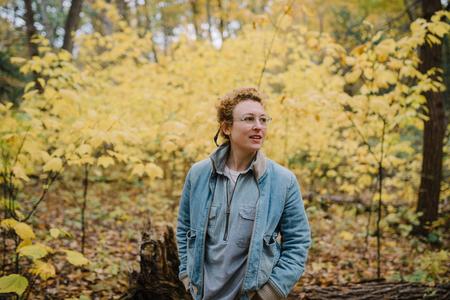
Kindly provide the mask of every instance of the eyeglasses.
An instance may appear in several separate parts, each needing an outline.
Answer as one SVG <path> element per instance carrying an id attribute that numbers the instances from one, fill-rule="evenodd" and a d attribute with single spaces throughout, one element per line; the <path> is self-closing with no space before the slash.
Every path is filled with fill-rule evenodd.
<path id="1" fill-rule="evenodd" d="M 271 117 L 263 115 L 258 118 L 257 118 L 253 115 L 245 115 L 238 119 L 234 121 L 239 121 L 243 122 L 248 125 L 256 125 L 256 119 L 258 119 L 262 127 L 266 127 L 270 122 L 272 119 Z"/>

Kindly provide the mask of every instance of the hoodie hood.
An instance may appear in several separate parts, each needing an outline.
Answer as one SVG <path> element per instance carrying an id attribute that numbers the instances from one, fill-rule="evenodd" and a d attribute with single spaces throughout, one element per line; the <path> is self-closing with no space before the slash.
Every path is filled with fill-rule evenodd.
<path id="1" fill-rule="evenodd" d="M 223 175 L 224 173 L 225 166 L 228 156 L 230 149 L 230 142 L 225 142 L 218 147 L 210 156 L 213 168 L 213 172 L 218 173 Z M 266 170 L 266 157 L 260 148 L 260 150 L 258 150 L 249 167 L 244 171 L 247 172 L 250 168 L 253 171 L 257 180 L 263 175 Z"/>

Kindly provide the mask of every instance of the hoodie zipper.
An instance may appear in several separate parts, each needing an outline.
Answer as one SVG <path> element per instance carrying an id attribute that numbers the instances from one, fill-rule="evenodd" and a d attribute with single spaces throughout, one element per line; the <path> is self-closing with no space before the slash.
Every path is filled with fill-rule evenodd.
<path id="1" fill-rule="evenodd" d="M 225 231 L 223 239 L 223 241 L 227 241 L 228 237 L 229 223 L 229 219 L 231 211 L 231 203 L 234 193 L 235 190 L 241 174 L 239 174 L 236 180 L 236 182 L 233 188 L 232 194 L 231 195 L 231 199 L 229 199 L 228 184 L 230 179 L 227 180 L 226 187 L 227 202 L 226 215 L 226 224 Z"/>

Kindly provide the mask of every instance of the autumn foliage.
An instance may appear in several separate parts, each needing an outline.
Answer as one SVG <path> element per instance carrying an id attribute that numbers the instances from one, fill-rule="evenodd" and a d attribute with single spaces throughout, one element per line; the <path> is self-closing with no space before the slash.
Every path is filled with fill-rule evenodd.
<path id="1" fill-rule="evenodd" d="M 216 98 L 237 86 L 258 85 L 268 95 L 267 110 L 273 120 L 263 149 L 270 158 L 287 166 L 298 175 L 313 231 L 313 248 L 304 281 L 314 284 L 338 283 L 374 277 L 374 217 L 367 219 L 367 210 L 381 200 L 384 206 L 381 228 L 385 242 L 381 253 L 397 263 L 384 262 L 383 275 L 388 278 L 440 282 L 448 275 L 449 251 L 428 249 L 417 240 L 405 242 L 417 220 L 413 210 L 419 184 L 421 153 L 417 145 L 417 133 L 423 130 L 425 91 L 445 89 L 440 68 L 424 74 L 419 71 L 418 47 L 424 43 L 438 44 L 450 30 L 448 10 L 437 13 L 429 23 L 420 18 L 411 24 L 409 33 L 403 36 L 393 36 L 384 31 L 372 32 L 366 42 L 348 50 L 325 32 L 320 33 L 296 24 L 288 11 L 279 11 L 276 28 L 265 15 L 259 15 L 243 28 L 237 37 L 225 40 L 219 49 L 204 40 L 194 41 L 183 35 L 171 47 L 171 55 L 158 57 L 158 63 L 148 60 L 152 45 L 149 38 L 123 22 L 113 6 L 99 0 L 94 8 L 108 15 L 115 27 L 112 34 L 94 33 L 77 36 L 75 56 L 64 50 L 56 51 L 44 37 L 35 36 L 40 54 L 29 59 L 15 57 L 10 60 L 33 79 L 26 85 L 20 106 L 0 102 L 0 184 L 4 187 L 1 200 L 2 266 L 0 293 L 13 293 L 26 298 L 35 283 L 52 288 L 56 277 L 73 273 L 96 285 L 109 275 L 119 279 L 123 291 L 127 267 L 120 263 L 120 252 L 137 251 L 137 237 L 140 226 L 149 215 L 157 222 L 174 223 L 178 201 L 184 176 L 192 163 L 206 157 L 215 147 L 212 139 L 217 128 L 215 117 Z M 116 258 L 106 258 L 111 249 L 89 241 L 91 235 L 99 233 L 103 220 L 130 238 L 116 248 Z M 54 220 L 44 226 L 39 225 L 45 218 L 41 208 L 54 209 L 60 205 L 68 205 L 65 215 L 74 221 L 62 225 Z M 351 209 L 322 203 L 330 194 L 362 199 L 365 205 L 354 205 Z M 382 195 L 375 192 L 380 163 L 385 175 Z M 104 286 L 97 291 L 107 298 L 121 289 L 108 289 Z M 443 182 L 441 198 L 447 200 L 450 196 L 449 182 Z M 81 237 L 87 240 L 86 251 L 79 252 Z M 84 205 L 82 227 L 77 223 L 80 217 L 78 209 Z M 442 234 L 440 220 L 436 225 L 435 237 Z M 79 297 L 81 292 L 71 291 L 69 296 Z M 448 155 L 443 168 L 450 169 Z"/>

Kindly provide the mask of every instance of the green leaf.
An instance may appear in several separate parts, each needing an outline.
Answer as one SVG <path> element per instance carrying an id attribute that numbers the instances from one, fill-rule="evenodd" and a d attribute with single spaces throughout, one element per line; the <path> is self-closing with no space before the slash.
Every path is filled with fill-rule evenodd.
<path id="1" fill-rule="evenodd" d="M 11 274 L 11 275 L 0 277 L 0 294 L 5 293 L 15 293 L 20 296 L 23 294 L 26 289 L 28 285 L 28 280 L 24 277 L 20 275 L 16 274 Z"/>

